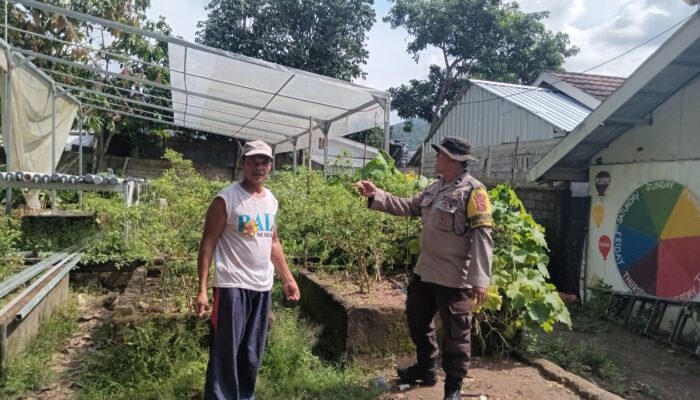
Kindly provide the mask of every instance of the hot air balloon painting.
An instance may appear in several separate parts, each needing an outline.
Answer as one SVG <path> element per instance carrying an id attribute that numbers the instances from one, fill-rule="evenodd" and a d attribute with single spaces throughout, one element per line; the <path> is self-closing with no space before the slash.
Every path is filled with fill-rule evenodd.
<path id="1" fill-rule="evenodd" d="M 604 261 L 607 260 L 607 257 L 610 251 L 612 246 L 612 242 L 610 237 L 606 235 L 602 235 L 599 239 L 598 247 Z"/>
<path id="2" fill-rule="evenodd" d="M 600 227 L 605 215 L 605 210 L 603 205 L 602 204 L 598 204 L 593 206 L 591 212 L 593 220 L 597 228 L 601 228 Z"/>
<path id="3" fill-rule="evenodd" d="M 608 171 L 600 171 L 595 177 L 595 186 L 599 196 L 605 196 L 605 193 L 611 181 L 611 177 Z"/>

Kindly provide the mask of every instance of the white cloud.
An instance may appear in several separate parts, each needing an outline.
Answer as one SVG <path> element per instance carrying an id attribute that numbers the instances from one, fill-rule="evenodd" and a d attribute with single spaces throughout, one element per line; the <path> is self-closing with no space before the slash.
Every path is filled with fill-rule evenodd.
<path id="1" fill-rule="evenodd" d="M 541 6 L 551 8 L 552 12 L 549 19 L 544 22 L 551 30 L 560 30 L 570 35 L 571 43 L 582 49 L 578 55 L 567 60 L 565 68 L 570 71 L 581 72 L 589 69 L 627 51 L 659 33 L 691 14 L 694 10 L 686 6 L 679 0 L 587 0 L 577 5 L 577 9 L 583 7 L 582 11 L 573 13 L 560 5 L 567 2 L 556 0 L 525 0 L 521 2 L 524 11 L 536 11 Z M 668 33 L 644 46 L 614 61 L 589 71 L 591 73 L 629 76 L 672 32 Z"/>
<path id="2" fill-rule="evenodd" d="M 626 51 L 669 27 L 692 13 L 695 9 L 687 6 L 680 0 L 521 0 L 520 5 L 524 12 L 548 10 L 551 16 L 543 22 L 550 30 L 568 32 L 572 43 L 582 49 L 578 55 L 567 60 L 565 68 L 571 71 L 581 72 Z M 381 20 L 388 8 L 385 0 L 377 0 L 374 5 L 378 11 L 377 22 L 370 32 L 367 45 L 370 55 L 368 62 L 363 68 L 367 73 L 367 78 L 357 82 L 381 89 L 399 85 L 413 79 L 425 79 L 430 64 L 442 65 L 442 59 L 438 49 L 429 49 L 422 53 L 417 64 L 406 51 L 406 45 L 410 38 L 403 29 L 393 30 Z M 153 0 L 149 16 L 153 18 L 163 14 L 173 29 L 173 33 L 190 41 L 194 40 L 197 22 L 206 18 L 205 8 L 209 0 L 193 0 L 177 2 L 177 8 L 171 0 Z M 627 76 L 657 48 L 671 34 L 670 32 L 653 42 L 617 60 L 589 72 L 594 73 Z"/>
<path id="3" fill-rule="evenodd" d="M 391 30 L 389 25 L 381 21 L 381 16 L 378 16 L 378 21 L 369 33 L 367 46 L 369 53 L 368 64 L 363 68 L 367 74 L 366 80 L 358 80 L 358 83 L 384 90 L 407 82 L 411 79 L 422 79 L 426 77 L 430 64 L 442 65 L 441 56 L 437 49 L 430 49 L 420 54 L 418 63 L 405 51 L 410 38 L 406 31 L 402 29 Z"/>
<path id="4" fill-rule="evenodd" d="M 523 11 L 527 12 L 550 11 L 550 17 L 547 24 L 550 29 L 557 31 L 563 30 L 574 21 L 584 14 L 586 10 L 585 0 L 525 0 L 518 3 Z"/>

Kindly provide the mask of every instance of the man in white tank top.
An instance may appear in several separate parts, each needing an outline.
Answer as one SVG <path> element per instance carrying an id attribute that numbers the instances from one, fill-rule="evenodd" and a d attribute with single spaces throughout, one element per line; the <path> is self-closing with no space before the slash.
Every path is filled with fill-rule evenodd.
<path id="1" fill-rule="evenodd" d="M 242 161 L 244 179 L 223 189 L 212 202 L 207 213 L 198 259 L 199 290 L 196 302 L 196 313 L 201 317 L 211 310 L 211 332 L 210 355 L 206 376 L 205 399 L 247 400 L 255 398 L 254 391 L 257 374 L 263 354 L 267 335 L 267 327 L 274 270 L 281 276 L 285 294 L 288 300 L 297 301 L 301 295 L 289 268 L 280 242 L 277 235 L 276 218 L 278 202 L 270 191 L 262 186 L 272 167 L 273 158 L 271 148 L 262 141 L 251 141 L 244 146 Z M 213 304 L 210 308 L 207 288 L 208 272 L 213 258 L 215 263 Z"/>

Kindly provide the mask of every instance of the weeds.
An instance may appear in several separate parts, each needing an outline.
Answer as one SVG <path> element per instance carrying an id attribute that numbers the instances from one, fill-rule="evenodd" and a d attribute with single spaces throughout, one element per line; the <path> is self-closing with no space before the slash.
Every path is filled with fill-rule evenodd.
<path id="1" fill-rule="evenodd" d="M 618 391 L 623 391 L 627 388 L 625 383 L 626 379 L 618 365 L 606 354 L 591 343 L 574 343 L 561 339 L 556 339 L 542 344 L 540 348 L 541 354 L 561 367 L 574 373 L 598 380 L 604 380 L 608 382 Z"/>
<path id="2" fill-rule="evenodd" d="M 71 299 L 62 306 L 54 315 L 42 324 L 39 333 L 31 342 L 24 352 L 10 360 L 0 379 L 0 398 L 7 399 L 16 399 L 23 398 L 26 392 L 39 389 L 55 378 L 55 372 L 47 367 L 50 363 L 53 354 L 63 343 L 77 327 L 77 309 L 75 300 Z"/>
<path id="3" fill-rule="evenodd" d="M 149 321 L 118 326 L 113 324 L 104 325 L 97 336 L 99 341 L 104 346 L 103 350 L 95 353 L 82 364 L 79 380 L 81 389 L 80 398 L 91 399 L 183 399 L 195 397 L 204 385 L 204 378 L 206 366 L 206 349 L 203 343 L 206 332 L 206 325 L 193 318 L 185 320 L 167 320 Z"/>
<path id="4" fill-rule="evenodd" d="M 352 368 L 346 369 L 324 362 L 311 352 L 311 339 L 306 332 L 305 324 L 296 313 L 289 310 L 280 310 L 275 313 L 277 318 L 271 331 L 258 382 L 256 397 L 262 400 L 283 398 L 292 400 L 333 399 L 363 400 L 378 399 L 380 394 L 378 390 L 369 386 L 368 381 L 358 370 Z"/>
<path id="5" fill-rule="evenodd" d="M 80 399 L 180 399 L 201 398 L 208 356 L 206 343 L 208 324 L 191 317 L 185 320 L 164 320 L 136 323 L 119 326 L 106 324 L 96 336 L 103 348 L 83 363 L 79 379 Z M 312 353 L 313 331 L 294 311 L 275 306 L 276 319 L 270 330 L 267 348 L 259 376 L 255 397 L 261 400 L 272 399 L 290 399 L 299 400 L 334 399 L 363 400 L 378 399 L 380 394 L 357 369 L 346 369 L 324 362 Z M 281 288 L 275 288 L 275 304 L 280 304 Z"/>

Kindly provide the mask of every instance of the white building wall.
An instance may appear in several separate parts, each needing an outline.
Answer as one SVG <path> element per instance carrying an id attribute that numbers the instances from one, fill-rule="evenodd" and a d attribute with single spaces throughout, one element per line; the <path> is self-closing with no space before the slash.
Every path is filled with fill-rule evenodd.
<path id="1" fill-rule="evenodd" d="M 603 206 L 604 214 L 599 227 L 591 210 L 591 217 L 587 250 L 586 277 L 586 284 L 588 288 L 592 282 L 600 280 L 612 286 L 613 290 L 631 291 L 618 267 L 615 250 L 621 248 L 616 241 L 617 221 L 628 198 L 634 194 L 637 189 L 651 182 L 662 180 L 670 181 L 683 186 L 690 191 L 697 202 L 700 211 L 700 175 L 693 172 L 700 170 L 700 161 L 682 161 L 678 162 L 651 162 L 596 166 L 591 168 L 591 180 L 589 185 L 592 209 L 597 206 Z M 610 173 L 610 184 L 606 191 L 604 196 L 599 196 L 595 186 L 595 176 L 602 171 Z M 600 239 L 605 235 L 609 237 L 612 245 L 605 260 L 599 247 Z M 700 293 L 687 292 L 686 300 L 700 300 Z M 698 219 L 686 222 L 695 225 L 700 219 L 700 213 L 696 213 Z M 700 239 L 698 239 L 698 256 L 696 261 L 700 260 Z M 698 281 L 700 276 L 689 277 Z M 699 224 L 696 229 L 700 230 Z"/>
<path id="2" fill-rule="evenodd" d="M 328 143 L 328 159 L 330 165 L 336 165 L 351 166 L 355 168 L 360 168 L 366 163 L 372 160 L 378 154 L 378 150 L 371 146 L 365 146 L 361 143 L 354 142 L 348 139 L 330 137 Z M 324 150 L 320 142 L 312 148 L 312 154 L 314 161 L 323 165 L 324 157 Z"/>
<path id="3" fill-rule="evenodd" d="M 591 166 L 589 184 L 591 200 L 591 217 L 587 251 L 586 284 L 590 285 L 593 281 L 601 279 L 615 290 L 627 291 L 640 290 L 618 266 L 626 263 L 623 253 L 624 244 L 622 236 L 615 237 L 621 220 L 639 200 L 634 198 L 637 190 L 652 182 L 661 180 L 684 186 L 688 193 L 684 195 L 685 209 L 684 218 L 680 220 L 669 215 L 665 221 L 660 217 L 653 221 L 658 227 L 672 225 L 684 231 L 682 239 L 692 246 L 694 234 L 698 231 L 697 251 L 685 250 L 683 254 L 672 253 L 688 270 L 688 276 L 684 278 L 688 285 L 688 290 L 671 297 L 687 300 L 700 300 L 700 172 L 700 101 L 700 79 L 671 98 L 653 113 L 653 126 L 636 126 L 591 159 L 599 160 L 602 164 Z M 603 170 L 610 175 L 609 186 L 602 197 L 596 188 L 596 177 Z M 604 235 L 611 239 L 611 245 L 608 256 L 604 259 L 600 246 L 601 239 Z M 648 212 L 652 214 L 663 215 L 660 211 L 667 204 L 656 202 Z M 596 221 L 602 209 L 603 215 L 599 225 Z M 661 272 L 657 279 L 671 279 L 660 276 L 667 272 Z M 670 257 L 667 248 L 664 253 L 664 257 Z M 637 193 L 646 193 L 644 189 Z"/>
<path id="4" fill-rule="evenodd" d="M 653 112 L 653 125 L 649 126 L 644 125 L 635 127 L 616 140 L 607 148 L 592 158 L 595 160 L 600 157 L 603 164 L 654 161 L 681 160 L 700 160 L 700 79 L 697 80 L 672 97 Z"/>

